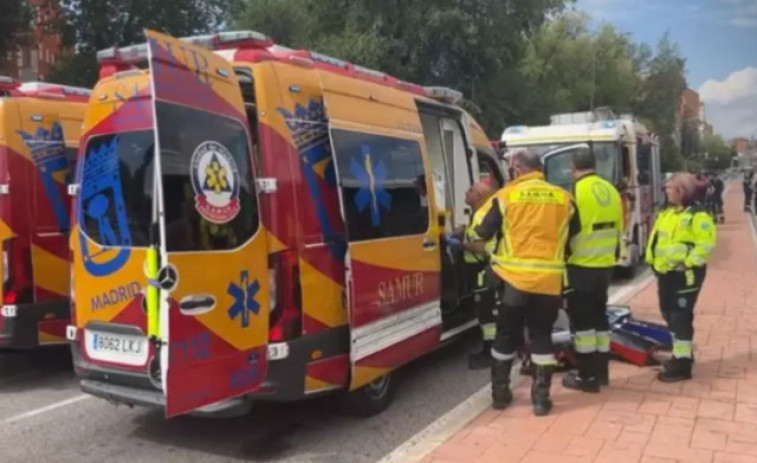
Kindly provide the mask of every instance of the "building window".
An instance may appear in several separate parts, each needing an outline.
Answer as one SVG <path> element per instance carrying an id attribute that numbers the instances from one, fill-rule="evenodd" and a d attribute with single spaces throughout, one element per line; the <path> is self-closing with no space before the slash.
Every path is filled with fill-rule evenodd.
<path id="1" fill-rule="evenodd" d="M 39 54 L 37 50 L 36 49 L 32 49 L 31 51 L 30 49 L 30 66 L 36 73 L 39 68 Z"/>

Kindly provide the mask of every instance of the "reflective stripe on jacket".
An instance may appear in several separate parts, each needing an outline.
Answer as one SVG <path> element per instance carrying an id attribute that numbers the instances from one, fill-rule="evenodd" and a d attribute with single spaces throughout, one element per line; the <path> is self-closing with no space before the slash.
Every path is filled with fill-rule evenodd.
<path id="1" fill-rule="evenodd" d="M 475 230 L 482 222 L 492 205 L 492 200 L 487 200 L 484 204 L 477 209 L 472 218 L 470 224 L 466 227 L 465 234 L 465 240 L 469 242 L 480 240 Z M 488 257 L 483 256 L 477 253 L 469 251 L 465 251 L 464 256 L 465 263 L 479 263 L 488 261 Z M 494 237 L 487 241 L 486 241 L 484 246 L 489 255 L 493 254 L 496 246 L 496 237 Z"/>
<path id="2" fill-rule="evenodd" d="M 646 251 L 646 262 L 652 266 L 657 273 L 667 273 L 679 267 L 691 268 L 704 266 L 714 247 L 717 237 L 717 231 L 711 216 L 699 206 L 692 206 L 685 208 L 671 207 L 661 212 L 655 223 Z"/>
<path id="3" fill-rule="evenodd" d="M 565 269 L 564 254 L 569 232 L 569 223 L 574 210 L 571 194 L 559 187 L 545 182 L 542 172 L 533 172 L 519 177 L 497 192 L 495 196 L 501 215 L 502 239 L 496 252 L 492 257 L 492 265 L 495 272 L 512 286 L 522 291 L 541 294 L 560 295 Z"/>
<path id="4" fill-rule="evenodd" d="M 621 198 L 617 190 L 612 184 L 596 174 L 590 174 L 578 179 L 575 185 L 575 199 L 581 225 L 580 233 L 570 240 L 570 254 L 568 264 L 586 267 L 599 268 L 613 267 L 617 261 L 617 253 L 621 234 L 623 230 L 623 212 Z"/>

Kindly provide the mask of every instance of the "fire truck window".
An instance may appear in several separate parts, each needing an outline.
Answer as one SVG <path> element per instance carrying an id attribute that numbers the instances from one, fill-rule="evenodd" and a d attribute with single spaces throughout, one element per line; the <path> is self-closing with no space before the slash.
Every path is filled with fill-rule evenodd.
<path id="1" fill-rule="evenodd" d="M 641 185 L 649 185 L 651 181 L 652 145 L 648 143 L 643 144 L 639 143 L 637 151 L 637 159 L 636 159 L 638 171 L 638 183 Z"/>
<path id="2" fill-rule="evenodd" d="M 426 233 L 429 225 L 428 200 L 426 196 L 426 180 L 420 144 L 416 141 L 393 137 L 335 129 L 331 132 L 339 174 L 339 185 L 342 191 L 349 240 L 354 242 Z"/>
<path id="3" fill-rule="evenodd" d="M 259 223 L 257 202 L 247 132 L 238 121 L 215 114 L 173 104 L 158 102 L 156 106 L 158 121 L 171 121 L 160 126 L 159 137 L 161 152 L 162 185 L 165 210 L 166 246 L 169 251 L 207 251 L 235 249 L 247 242 L 257 230 Z"/>

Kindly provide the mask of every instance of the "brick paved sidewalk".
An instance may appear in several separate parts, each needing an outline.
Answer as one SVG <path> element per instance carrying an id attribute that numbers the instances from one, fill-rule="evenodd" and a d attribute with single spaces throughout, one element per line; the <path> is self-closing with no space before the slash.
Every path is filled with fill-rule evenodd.
<path id="1" fill-rule="evenodd" d="M 694 341 L 696 360 L 693 380 L 670 384 L 656 382 L 657 367 L 640 368 L 617 361 L 611 363 L 611 385 L 599 394 L 583 394 L 562 389 L 560 375 L 555 375 L 552 391 L 555 406 L 549 417 L 537 418 L 532 415 L 528 387 L 530 381 L 522 381 L 515 391 L 516 401 L 502 413 L 489 408 L 424 459 L 423 463 L 488 462 L 570 463 L 578 462 L 636 463 L 681 462 L 757 463 L 757 256 L 747 218 L 741 209 L 743 201 L 741 189 L 736 185 L 729 190 L 726 199 L 726 224 L 719 226 L 719 241 L 709 266 L 707 278 L 696 308 Z M 660 320 L 656 297 L 656 284 L 652 283 L 628 301 L 635 315 L 649 320 Z"/>

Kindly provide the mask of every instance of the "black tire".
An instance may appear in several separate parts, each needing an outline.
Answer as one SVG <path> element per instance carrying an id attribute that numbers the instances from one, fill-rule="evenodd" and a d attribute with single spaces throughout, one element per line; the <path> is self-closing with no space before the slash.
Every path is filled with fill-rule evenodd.
<path id="1" fill-rule="evenodd" d="M 393 403 L 395 388 L 391 376 L 391 372 L 387 374 L 356 390 L 348 393 L 344 400 L 345 409 L 347 413 L 357 417 L 366 418 L 377 415 L 387 409 Z"/>

